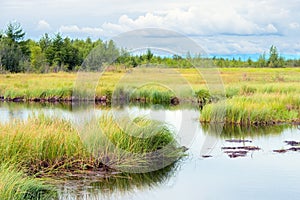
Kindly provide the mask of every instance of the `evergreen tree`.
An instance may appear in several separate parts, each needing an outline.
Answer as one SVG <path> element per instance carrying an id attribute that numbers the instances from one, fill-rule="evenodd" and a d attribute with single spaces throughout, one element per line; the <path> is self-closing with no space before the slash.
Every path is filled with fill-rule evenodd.
<path id="1" fill-rule="evenodd" d="M 266 55 L 265 52 L 263 54 L 259 56 L 259 58 L 257 62 L 258 67 L 266 67 L 267 65 Z"/>
<path id="2" fill-rule="evenodd" d="M 283 67 L 283 58 L 280 58 L 279 55 L 278 51 L 276 47 L 272 45 L 270 48 L 269 54 L 268 65 L 269 67 L 273 67 L 275 68 L 279 67 Z"/>
<path id="3" fill-rule="evenodd" d="M 14 22 L 10 22 L 12 23 L 9 23 L 6 29 L 5 33 L 7 37 L 8 38 L 15 42 L 18 42 L 23 40 L 24 39 L 25 33 L 22 28 L 20 24 L 21 23 Z"/>
<path id="4" fill-rule="evenodd" d="M 18 44 L 12 41 L 11 39 L 7 38 L 1 38 L 0 45 L 0 64 L 4 70 L 6 70 L 12 72 L 19 72 L 23 71 L 22 66 L 21 68 L 21 63 L 24 58 L 21 50 Z"/>

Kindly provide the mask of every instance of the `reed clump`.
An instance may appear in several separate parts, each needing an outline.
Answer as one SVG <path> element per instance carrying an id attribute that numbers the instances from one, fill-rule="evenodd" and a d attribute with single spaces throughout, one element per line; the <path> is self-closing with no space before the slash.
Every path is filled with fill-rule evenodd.
<path id="1" fill-rule="evenodd" d="M 53 187 L 45 184 L 41 178 L 67 177 L 73 174 L 97 174 L 102 175 L 125 168 L 130 169 L 137 167 L 150 167 L 154 164 L 157 166 L 169 159 L 174 162 L 184 155 L 182 148 L 178 146 L 172 131 L 166 124 L 148 119 L 137 117 L 130 122 L 124 118 L 117 122 L 111 114 L 105 114 L 97 119 L 96 117 L 94 122 L 90 122 L 82 125 L 82 133 L 79 128 L 74 128 L 71 121 L 62 119 L 45 117 L 44 115 L 34 116 L 25 121 L 13 121 L 15 122 L 0 125 L 0 163 L 9 163 L 5 165 L 0 165 L 0 199 L 30 199 L 29 196 L 35 198 L 39 195 L 45 195 L 49 192 L 54 196 Z"/>
<path id="2" fill-rule="evenodd" d="M 109 166 L 109 168 L 121 166 L 130 162 L 132 166 L 136 165 L 134 161 L 129 161 L 130 157 L 124 157 L 120 150 L 133 154 L 142 155 L 162 149 L 166 146 L 171 146 L 170 157 L 173 156 L 178 159 L 183 154 L 177 143 L 171 130 L 165 124 L 160 122 L 142 118 L 135 118 L 132 122 L 122 119 L 118 124 L 111 115 L 108 114 L 96 119 L 95 123 L 90 123 L 83 125 L 84 129 L 83 133 L 72 126 L 71 122 L 67 120 L 49 118 L 42 115 L 32 117 L 25 122 L 21 121 L 0 125 L 0 156 L 1 162 L 9 162 L 14 164 L 28 174 L 40 177 L 67 173 L 71 173 L 75 171 L 94 170 L 103 170 L 108 163 L 104 163 L 105 159 L 115 164 Z M 126 126 L 120 128 L 120 122 Z M 141 162 L 147 162 L 146 159 Z M 95 149 L 98 151 L 96 154 Z"/>
<path id="3" fill-rule="evenodd" d="M 233 124 L 252 125 L 250 124 L 258 125 L 262 125 L 284 123 L 296 123 L 300 121 L 300 100 L 299 96 L 292 95 L 276 94 L 258 94 L 260 93 L 249 96 L 236 96 L 230 99 L 225 102 L 224 101 L 210 104 L 205 106 L 202 110 L 200 120 L 203 122 L 209 122 L 224 123 Z"/>
<path id="4" fill-rule="evenodd" d="M 48 184 L 41 180 L 32 178 L 27 176 L 21 171 L 16 170 L 13 166 L 12 168 L 9 163 L 1 163 L 0 168 L 0 199 L 14 200 L 35 199 L 54 199 L 57 197 L 57 193 L 55 192 L 54 187 Z"/>

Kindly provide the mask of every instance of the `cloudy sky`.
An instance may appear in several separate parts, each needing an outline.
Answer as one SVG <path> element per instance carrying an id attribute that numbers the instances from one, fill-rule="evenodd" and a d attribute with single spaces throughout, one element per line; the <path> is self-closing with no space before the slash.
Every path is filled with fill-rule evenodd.
<path id="1" fill-rule="evenodd" d="M 107 39 L 130 30 L 153 27 L 158 28 L 164 28 L 178 32 L 192 38 L 204 49 L 211 54 L 246 54 L 261 53 L 268 50 L 271 45 L 276 45 L 282 54 L 289 54 L 300 55 L 300 0 L 289 0 L 285 1 L 279 0 L 201 0 L 171 0 L 157 0 L 147 1 L 125 0 L 113 0 L 107 1 L 95 0 L 0 0 L 0 29 L 4 29 L 9 21 L 15 20 L 21 23 L 27 34 L 27 38 L 40 38 L 42 34 L 46 32 L 52 34 L 59 32 L 65 36 L 85 38 L 87 37 Z"/>

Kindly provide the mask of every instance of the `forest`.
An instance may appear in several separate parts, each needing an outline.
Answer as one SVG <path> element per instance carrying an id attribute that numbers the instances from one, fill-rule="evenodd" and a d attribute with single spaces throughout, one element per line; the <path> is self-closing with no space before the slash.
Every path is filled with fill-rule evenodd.
<path id="1" fill-rule="evenodd" d="M 169 57 L 154 55 L 149 48 L 144 54 L 138 55 L 133 55 L 124 49 L 118 49 L 113 40 L 105 41 L 99 39 L 94 41 L 90 38 L 82 39 L 72 39 L 69 37 L 63 37 L 60 33 L 56 33 L 53 37 L 46 33 L 37 41 L 30 39 L 25 39 L 25 32 L 20 23 L 11 21 L 3 31 L 0 31 L 0 73 L 8 72 L 17 73 L 21 72 L 32 73 L 46 73 L 64 71 L 70 72 L 78 70 L 85 59 L 94 48 L 101 52 L 102 60 L 102 64 L 115 65 L 122 65 L 126 67 L 134 67 L 145 64 L 149 64 L 179 68 L 189 68 L 193 65 L 190 59 L 206 59 L 211 61 L 216 67 L 254 67 L 261 68 L 268 67 L 272 68 L 287 67 L 300 67 L 300 59 L 285 59 L 280 55 L 276 46 L 271 46 L 268 53 L 263 53 L 256 61 L 249 58 L 246 61 L 239 58 L 226 59 L 221 57 L 202 58 L 201 55 L 191 56 L 188 51 L 186 56 L 173 55 Z"/>

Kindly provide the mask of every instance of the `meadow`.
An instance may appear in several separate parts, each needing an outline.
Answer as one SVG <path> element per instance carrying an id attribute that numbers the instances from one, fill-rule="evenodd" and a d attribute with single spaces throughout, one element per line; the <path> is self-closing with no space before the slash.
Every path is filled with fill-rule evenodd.
<path id="1" fill-rule="evenodd" d="M 93 73 L 86 74 L 88 76 L 99 78 L 89 83 L 92 92 L 92 96 L 98 99 L 117 102 L 121 100 L 126 102 L 130 102 L 134 101 L 150 103 L 164 103 L 169 104 L 174 97 L 178 97 L 180 101 L 200 102 L 203 109 L 201 112 L 201 122 L 221 122 L 237 124 L 254 124 L 299 123 L 300 115 L 300 89 L 299 85 L 300 81 L 300 68 L 222 68 L 213 72 L 219 73 L 224 85 L 223 97 L 211 93 L 206 84 L 206 80 L 202 77 L 196 69 L 142 68 L 138 70 L 134 69 L 127 69 L 120 67 L 111 67 L 100 76 Z M 4 74 L 0 75 L 0 95 L 3 100 L 18 101 L 71 101 L 74 90 L 77 81 L 77 74 L 73 73 L 52 73 L 50 74 Z M 80 91 L 83 95 L 87 93 L 86 91 Z M 201 69 L 204 74 L 206 69 Z M 227 100 L 221 100 L 225 96 Z"/>
<path id="2" fill-rule="evenodd" d="M 206 89 L 206 82 L 196 69 L 192 68 L 186 69 L 173 68 L 157 69 L 153 68 L 151 69 L 143 68 L 135 73 L 133 69 L 127 69 L 120 67 L 114 67 L 104 72 L 95 86 L 96 90 L 94 95 L 100 96 L 112 93 L 121 82 L 123 87 L 134 87 L 138 83 L 151 82 L 149 81 L 158 80 L 171 87 L 182 87 L 189 84 L 195 91 L 201 89 Z M 70 98 L 77 79 L 77 73 L 58 72 L 60 73 L 32 74 L 33 73 L 4 74 L 0 74 L 0 95 L 4 98 L 10 98 L 23 97 L 24 99 L 39 98 L 49 98 L 53 97 L 62 98 Z M 296 87 L 300 80 L 300 68 L 220 68 L 214 72 L 219 72 L 226 89 L 227 96 L 230 97 L 237 94 L 240 89 L 245 85 L 255 87 L 258 92 L 291 92 L 296 89 L 297 93 L 300 89 Z M 183 80 L 178 80 L 179 77 Z"/>

